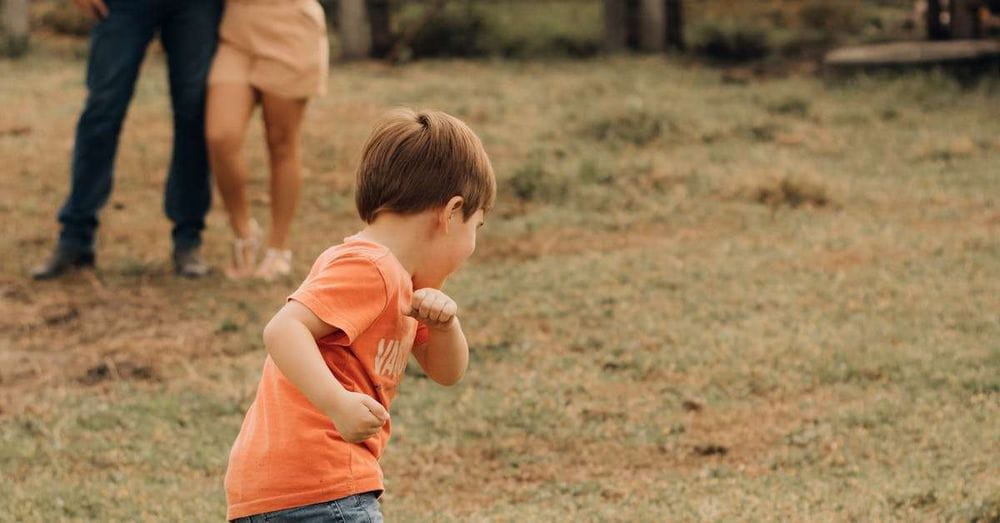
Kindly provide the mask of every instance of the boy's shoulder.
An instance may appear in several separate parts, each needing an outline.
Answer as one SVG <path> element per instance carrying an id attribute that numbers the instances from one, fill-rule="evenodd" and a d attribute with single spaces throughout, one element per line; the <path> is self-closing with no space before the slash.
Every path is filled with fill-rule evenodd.
<path id="1" fill-rule="evenodd" d="M 377 271 L 384 278 L 395 272 L 397 264 L 393 263 L 394 259 L 389 249 L 381 245 L 352 237 L 348 237 L 341 243 L 329 247 L 318 256 L 310 272 L 313 275 L 324 272 L 337 271 L 347 271 L 351 272 L 365 268 L 372 271 Z"/>
<path id="2" fill-rule="evenodd" d="M 323 261 L 327 263 L 340 259 L 358 258 L 367 260 L 377 264 L 390 253 L 386 247 L 370 242 L 356 239 L 352 237 L 348 237 L 341 243 L 333 245 L 329 247 L 318 256 L 317 262 Z"/>
<path id="3" fill-rule="evenodd" d="M 299 286 L 288 298 L 298 301 L 309 309 L 321 320 L 344 331 L 352 342 L 375 322 L 391 314 L 396 315 L 400 314 L 398 307 L 388 307 L 399 299 L 406 287 L 405 282 L 394 272 L 391 254 L 387 248 L 368 242 L 351 241 L 349 237 L 342 243 L 329 247 L 319 255 L 308 274 Z"/>

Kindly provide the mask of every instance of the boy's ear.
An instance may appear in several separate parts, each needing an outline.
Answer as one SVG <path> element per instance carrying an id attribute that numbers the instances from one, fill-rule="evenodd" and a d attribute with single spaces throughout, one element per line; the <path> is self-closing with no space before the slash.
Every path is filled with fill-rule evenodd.
<path id="1" fill-rule="evenodd" d="M 443 208 L 438 217 L 440 225 L 444 228 L 444 232 L 448 234 L 451 218 L 457 213 L 461 213 L 464 203 L 464 198 L 461 196 L 453 196 L 446 204 Z"/>

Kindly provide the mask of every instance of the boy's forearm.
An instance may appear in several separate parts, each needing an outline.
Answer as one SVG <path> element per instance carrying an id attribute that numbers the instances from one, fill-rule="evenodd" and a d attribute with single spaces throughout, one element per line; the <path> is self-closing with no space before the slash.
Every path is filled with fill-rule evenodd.
<path id="1" fill-rule="evenodd" d="M 264 329 L 264 342 L 266 349 L 277 367 L 288 380 L 293 384 L 318 408 L 329 415 L 336 407 L 336 402 L 347 392 L 329 370 L 310 331 L 305 325 L 291 321 L 273 321 Z"/>
<path id="2" fill-rule="evenodd" d="M 453 317 L 451 326 L 446 329 L 431 329 L 422 366 L 429 377 L 439 384 L 450 386 L 458 382 L 463 376 L 468 364 L 469 354 L 467 341 L 457 317 Z"/>

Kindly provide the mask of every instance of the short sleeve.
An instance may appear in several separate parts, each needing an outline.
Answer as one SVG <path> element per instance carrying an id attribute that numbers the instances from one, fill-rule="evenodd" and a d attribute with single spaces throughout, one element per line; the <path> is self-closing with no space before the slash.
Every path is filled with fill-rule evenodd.
<path id="1" fill-rule="evenodd" d="M 428 327 L 423 323 L 418 321 L 413 347 L 418 347 L 429 342 L 430 334 Z"/>
<path id="2" fill-rule="evenodd" d="M 350 343 L 354 342 L 357 336 L 369 328 L 384 311 L 387 303 L 387 292 L 384 277 L 376 265 L 366 258 L 354 256 L 340 256 L 313 270 L 304 282 L 288 299 L 297 301 L 304 305 L 322 321 L 344 332 Z"/>

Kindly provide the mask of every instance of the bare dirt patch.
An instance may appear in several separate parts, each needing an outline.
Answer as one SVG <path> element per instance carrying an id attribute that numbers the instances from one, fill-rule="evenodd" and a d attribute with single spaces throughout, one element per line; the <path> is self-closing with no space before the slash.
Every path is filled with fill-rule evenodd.
<path id="1" fill-rule="evenodd" d="M 179 359 L 195 360 L 213 354 L 212 331 L 207 320 L 189 317 L 171 296 L 170 290 L 157 285 L 141 284 L 118 289 L 104 287 L 93 274 L 78 274 L 62 282 L 38 284 L 15 280 L 4 282 L 0 298 L 0 338 L 6 340 L 7 349 L 0 354 L 0 403 L 4 404 L 4 415 L 16 414 L 32 401 L 35 392 L 54 387 L 87 387 L 107 382 L 124 380 L 152 382 L 171 374 Z"/>

